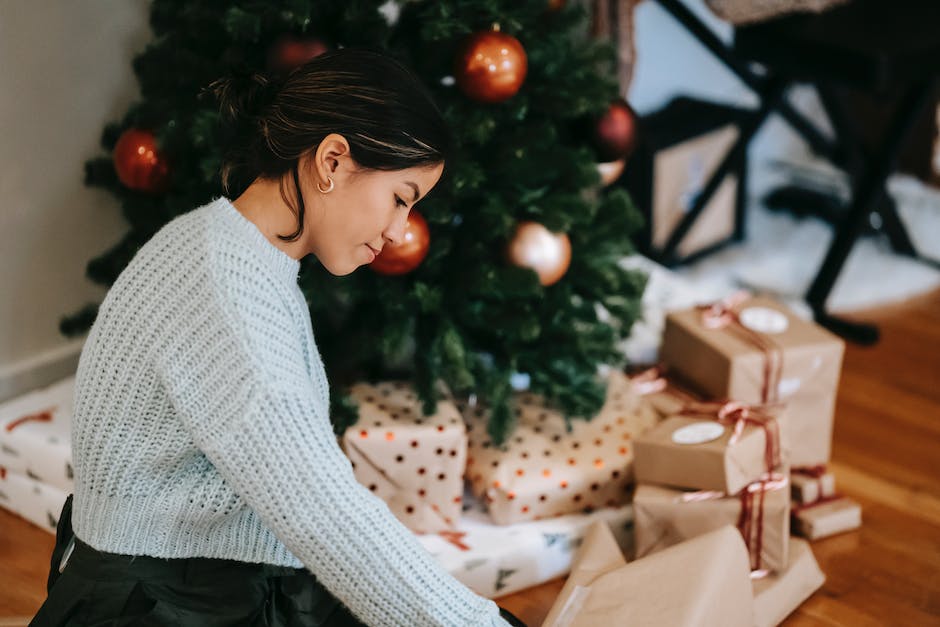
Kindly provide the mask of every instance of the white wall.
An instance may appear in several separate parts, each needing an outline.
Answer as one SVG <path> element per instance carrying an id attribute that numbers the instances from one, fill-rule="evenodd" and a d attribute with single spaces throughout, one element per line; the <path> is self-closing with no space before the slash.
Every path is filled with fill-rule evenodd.
<path id="1" fill-rule="evenodd" d="M 89 302 L 99 302 L 105 292 L 84 277 L 86 262 L 118 241 L 126 229 L 115 200 L 108 193 L 83 186 L 83 162 L 101 153 L 98 140 L 106 122 L 119 118 L 138 94 L 129 61 L 150 40 L 146 0 L 90 0 L 76 3 L 65 0 L 4 0 L 0 2 L 0 240 L 0 400 L 24 390 L 50 382 L 74 370 L 82 340 L 67 340 L 58 333 L 59 318 Z"/>

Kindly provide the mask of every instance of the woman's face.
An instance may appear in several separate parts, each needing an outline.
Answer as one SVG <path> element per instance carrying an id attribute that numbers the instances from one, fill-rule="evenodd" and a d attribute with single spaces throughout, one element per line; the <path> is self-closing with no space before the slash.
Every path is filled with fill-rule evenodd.
<path id="1" fill-rule="evenodd" d="M 370 263 L 384 246 L 402 242 L 409 210 L 435 186 L 443 173 L 443 164 L 392 171 L 364 170 L 349 157 L 348 145 L 339 135 L 329 135 L 317 151 L 317 162 L 305 171 L 321 178 L 309 177 L 302 185 L 306 204 L 309 210 L 305 227 L 309 251 L 314 254 L 328 271 L 337 276 L 349 274 L 360 266 Z M 317 182 L 323 190 L 329 187 L 327 176 L 333 179 L 333 190 L 323 193 L 317 187 Z M 340 145 L 330 146 L 331 138 L 338 138 L 345 147 L 345 153 Z"/>

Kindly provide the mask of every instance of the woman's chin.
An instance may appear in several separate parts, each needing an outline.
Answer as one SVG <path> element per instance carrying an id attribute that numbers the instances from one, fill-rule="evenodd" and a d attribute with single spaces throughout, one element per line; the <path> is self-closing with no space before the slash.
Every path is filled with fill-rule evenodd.
<path id="1" fill-rule="evenodd" d="M 368 265 L 363 263 L 350 262 L 345 264 L 332 264 L 328 265 L 324 264 L 325 269 L 333 275 L 339 277 L 348 275 L 352 273 L 360 267 Z"/>

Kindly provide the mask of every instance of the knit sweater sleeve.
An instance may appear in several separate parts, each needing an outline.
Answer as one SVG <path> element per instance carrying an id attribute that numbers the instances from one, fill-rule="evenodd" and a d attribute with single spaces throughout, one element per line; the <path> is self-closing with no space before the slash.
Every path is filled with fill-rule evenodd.
<path id="1" fill-rule="evenodd" d="M 350 463 L 339 447 L 330 424 L 321 363 L 314 347 L 313 372 L 309 372 L 304 352 L 302 327 L 284 299 L 293 297 L 286 286 L 272 287 L 275 279 L 254 268 L 217 260 L 219 253 L 211 253 L 204 270 L 181 284 L 163 287 L 165 319 L 158 325 L 155 365 L 176 412 L 195 443 L 235 492 L 327 589 L 367 625 L 507 625 L 494 602 L 476 594 L 447 573 L 392 514 L 385 503 L 356 481 Z"/>

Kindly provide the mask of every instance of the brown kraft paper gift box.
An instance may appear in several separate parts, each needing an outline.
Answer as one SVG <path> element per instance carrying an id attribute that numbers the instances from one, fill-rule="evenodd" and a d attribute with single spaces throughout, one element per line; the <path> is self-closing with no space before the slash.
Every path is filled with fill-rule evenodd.
<path id="1" fill-rule="evenodd" d="M 397 518 L 410 529 L 418 533 L 431 533 L 455 529 L 460 516 L 463 493 L 463 476 L 467 454 L 467 437 L 465 425 L 454 404 L 449 401 L 439 401 L 435 415 L 423 416 L 421 402 L 407 384 L 399 382 L 384 382 L 375 385 L 362 383 L 351 386 L 351 396 L 359 403 L 359 420 L 342 435 L 341 447 L 351 461 L 356 479 L 382 499 Z"/>
<path id="2" fill-rule="evenodd" d="M 733 403 L 690 403 L 681 415 L 671 416 L 639 437 L 635 441 L 634 460 L 635 477 L 638 483 L 662 484 L 682 488 L 719 491 L 734 494 L 781 463 L 781 450 L 785 433 L 783 413 L 779 408 L 759 409 Z"/>
<path id="3" fill-rule="evenodd" d="M 837 495 L 818 500 L 812 504 L 794 506 L 792 513 L 792 524 L 796 533 L 810 540 L 816 540 L 840 533 L 857 529 L 861 526 L 861 506 L 852 499 Z"/>
<path id="4" fill-rule="evenodd" d="M 755 570 L 782 571 L 787 567 L 790 526 L 790 504 L 788 480 L 786 473 L 774 473 L 768 481 L 754 482 L 738 494 L 730 496 L 717 492 L 692 492 L 645 484 L 638 485 L 634 497 L 636 556 L 640 558 L 727 524 L 737 525 L 751 556 L 751 567 Z"/>
<path id="5" fill-rule="evenodd" d="M 815 467 L 804 467 L 791 470 L 791 497 L 796 503 L 803 504 L 813 503 L 823 498 L 835 497 L 836 491 L 834 474 L 826 470 L 825 465 Z"/>
<path id="6" fill-rule="evenodd" d="M 495 446 L 486 432 L 486 410 L 481 407 L 465 407 L 464 412 L 470 439 L 467 472 L 474 495 L 487 505 L 490 516 L 495 523 L 502 525 L 621 505 L 629 500 L 628 490 L 633 483 L 633 439 L 655 424 L 659 416 L 640 398 L 624 373 L 612 371 L 609 376 L 605 403 L 599 414 L 589 421 L 573 420 L 571 433 L 567 432 L 563 414 L 547 407 L 539 397 L 530 393 L 519 393 L 512 400 L 519 421 L 502 448 Z"/>
<path id="7" fill-rule="evenodd" d="M 670 371 L 702 393 L 715 399 L 732 399 L 751 404 L 763 404 L 784 401 L 787 405 L 790 429 L 791 461 L 792 466 L 810 466 L 827 463 L 830 457 L 834 407 L 844 348 L 844 341 L 813 323 L 802 320 L 778 302 L 764 297 L 747 298 L 737 295 L 727 300 L 710 306 L 671 312 L 667 317 L 660 357 Z"/>
<path id="8" fill-rule="evenodd" d="M 657 554 L 628 564 L 621 553 L 609 528 L 601 523 L 595 523 L 588 531 L 564 586 L 541 627 L 588 627 L 634 625 L 668 625 L 672 627 L 750 627 L 754 625 L 753 601 L 747 553 L 739 533 L 732 527 L 726 526 L 669 548 Z"/>
<path id="9" fill-rule="evenodd" d="M 791 537 L 789 548 L 789 565 L 783 573 L 771 574 L 753 580 L 754 605 L 757 627 L 772 627 L 779 624 L 802 603 L 812 595 L 825 582 L 825 576 L 820 569 L 809 545 L 804 539 Z"/>

